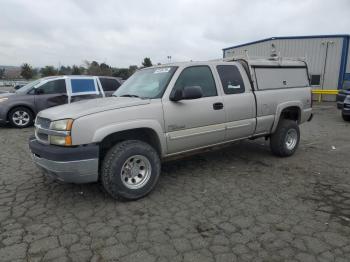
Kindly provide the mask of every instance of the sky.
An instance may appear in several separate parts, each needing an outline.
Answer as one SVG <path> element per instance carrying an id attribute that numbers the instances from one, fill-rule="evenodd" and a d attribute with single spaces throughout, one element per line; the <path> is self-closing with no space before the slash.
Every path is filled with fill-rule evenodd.
<path id="1" fill-rule="evenodd" d="M 222 48 L 270 37 L 277 36 L 328 34 L 350 34 L 350 0 L 191 0 L 99 0 L 0 0 L 0 65 L 20 65 L 25 62 L 37 67 L 48 65 L 83 65 L 85 60 L 103 62 L 115 67 L 127 67 L 131 65 L 140 65 L 144 57 L 150 57 L 153 63 L 166 63 L 171 55 L 171 61 L 208 60 L 222 57 Z"/>

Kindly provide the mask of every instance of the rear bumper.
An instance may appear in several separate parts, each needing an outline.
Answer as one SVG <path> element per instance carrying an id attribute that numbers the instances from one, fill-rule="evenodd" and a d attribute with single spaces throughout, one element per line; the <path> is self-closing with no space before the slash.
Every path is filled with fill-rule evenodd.
<path id="1" fill-rule="evenodd" d="M 71 183 L 83 183 L 96 182 L 98 179 L 98 169 L 99 161 L 98 159 L 99 149 L 98 145 L 91 145 L 72 148 L 68 148 L 50 145 L 44 145 L 38 142 L 35 138 L 31 138 L 29 142 L 29 146 L 32 156 L 34 162 L 45 175 L 56 180 Z"/>

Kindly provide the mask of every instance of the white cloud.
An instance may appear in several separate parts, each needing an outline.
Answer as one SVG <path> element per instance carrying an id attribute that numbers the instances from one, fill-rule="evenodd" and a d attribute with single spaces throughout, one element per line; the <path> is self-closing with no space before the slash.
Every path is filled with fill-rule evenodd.
<path id="1" fill-rule="evenodd" d="M 169 54 L 175 61 L 186 60 L 201 60 L 217 58 L 222 56 L 221 48 L 273 36 L 348 33 L 350 4 L 349 0 L 320 1 L 312 0 L 239 0 L 218 0 L 142 1 L 130 0 L 126 1 L 62 0 L 0 0 L 0 64 L 15 65 L 27 62 L 35 66 L 66 64 L 82 64 L 84 60 L 95 60 L 119 67 L 134 64 L 140 64 L 143 57 L 148 56 L 155 62 L 166 62 Z"/>

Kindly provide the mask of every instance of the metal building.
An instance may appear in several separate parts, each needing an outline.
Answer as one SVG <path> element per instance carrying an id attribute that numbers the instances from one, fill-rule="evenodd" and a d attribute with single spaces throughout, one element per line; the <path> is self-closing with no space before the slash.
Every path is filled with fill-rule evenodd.
<path id="1" fill-rule="evenodd" d="M 223 57 L 228 58 L 234 56 L 243 56 L 247 55 L 250 57 L 270 56 L 272 49 L 275 49 L 277 54 L 283 57 L 303 57 L 307 63 L 310 76 L 310 80 L 311 84 L 314 89 L 335 89 L 350 88 L 350 67 L 349 44 L 349 39 L 350 35 L 316 35 L 314 36 L 302 36 L 280 37 L 274 37 L 226 48 L 223 49 Z M 327 96 L 323 99 L 330 101 L 335 101 L 335 96 Z"/>

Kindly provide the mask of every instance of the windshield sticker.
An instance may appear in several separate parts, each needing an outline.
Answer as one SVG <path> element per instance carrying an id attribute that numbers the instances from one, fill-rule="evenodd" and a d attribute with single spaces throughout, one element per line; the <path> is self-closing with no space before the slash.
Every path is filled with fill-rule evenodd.
<path id="1" fill-rule="evenodd" d="M 168 73 L 169 72 L 171 68 L 169 67 L 167 68 L 159 68 L 154 71 L 154 74 L 163 73 Z"/>

